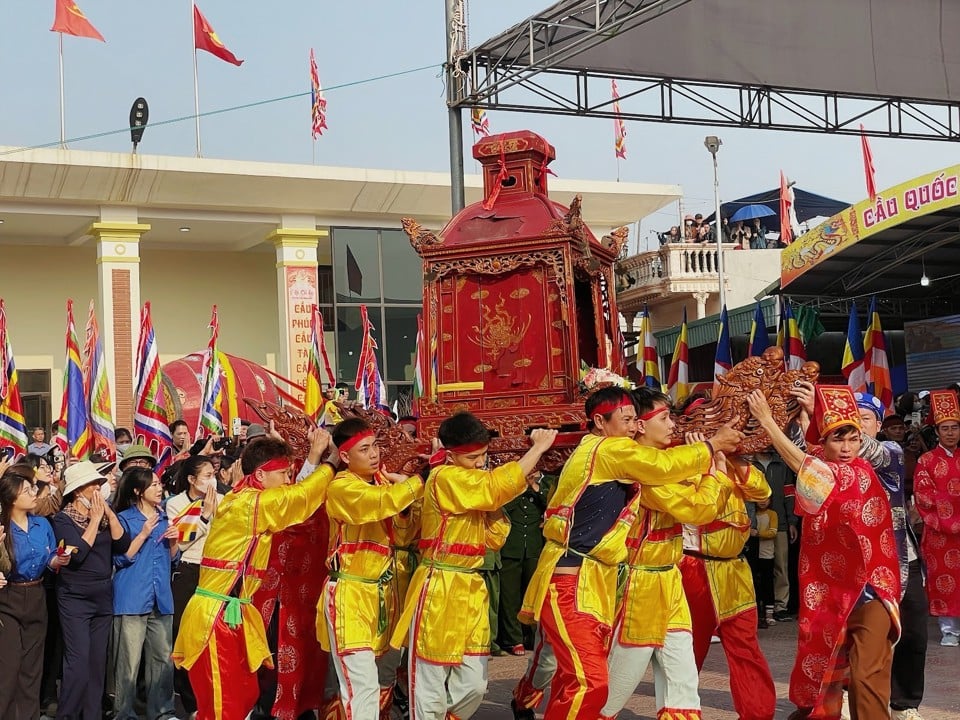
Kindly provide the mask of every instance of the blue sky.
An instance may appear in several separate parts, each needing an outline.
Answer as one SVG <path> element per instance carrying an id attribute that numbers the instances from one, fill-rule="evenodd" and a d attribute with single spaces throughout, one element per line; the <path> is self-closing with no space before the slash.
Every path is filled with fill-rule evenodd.
<path id="1" fill-rule="evenodd" d="M 198 54 L 202 113 L 308 91 L 308 48 L 316 48 L 322 85 L 327 89 L 329 130 L 315 145 L 318 164 L 394 169 L 444 171 L 448 164 L 443 86 L 436 69 L 367 84 L 349 85 L 376 76 L 444 61 L 443 0 L 312 0 L 243 1 L 200 0 L 199 5 L 225 45 L 246 62 L 239 69 L 204 53 Z M 152 122 L 193 114 L 191 6 L 189 0 L 77 0 L 80 6 L 108 43 L 64 37 L 68 139 L 125 128 L 131 102 L 140 94 L 148 98 Z M 623 181 L 678 183 L 685 189 L 685 209 L 708 212 L 713 203 L 712 166 L 702 138 L 709 133 L 721 136 L 721 195 L 724 201 L 775 186 L 781 167 L 805 189 L 853 202 L 865 196 L 859 141 L 850 137 L 635 123 L 628 123 L 627 160 L 620 165 Z M 0 18 L 5 37 L 0 46 L 0 95 L 4 100 L 0 123 L 0 146 L 32 146 L 56 142 L 59 137 L 57 35 L 48 31 L 54 16 L 54 0 L 2 4 Z M 203 150 L 206 157 L 312 163 L 308 98 L 297 98 L 208 117 L 203 119 Z M 552 167 L 561 178 L 616 179 L 611 121 L 492 112 L 489 121 L 494 132 L 526 128 L 542 133 L 557 149 L 558 159 Z M 882 188 L 957 162 L 957 144 L 872 139 L 878 186 Z M 548 0 L 473 0 L 470 5 L 470 40 L 473 45 L 551 4 Z M 194 125 L 189 121 L 148 128 L 140 152 L 152 154 L 194 155 Z M 70 144 L 75 149 L 126 151 L 130 146 L 127 132 Z M 674 223 L 676 209 L 666 209 L 643 222 L 640 238 Z"/>

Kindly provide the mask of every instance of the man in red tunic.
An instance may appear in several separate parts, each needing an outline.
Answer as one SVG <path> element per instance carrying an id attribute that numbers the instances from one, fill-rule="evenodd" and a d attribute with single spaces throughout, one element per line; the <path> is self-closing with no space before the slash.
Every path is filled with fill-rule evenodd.
<path id="1" fill-rule="evenodd" d="M 800 560 L 800 605 L 798 650 L 790 682 L 790 699 L 798 708 L 788 719 L 840 717 L 843 679 L 849 671 L 849 694 L 852 718 L 888 718 L 893 645 L 899 634 L 900 578 L 896 544 L 888 498 L 869 464 L 858 456 L 861 442 L 858 407 L 849 386 L 816 386 L 815 419 L 810 425 L 807 438 L 822 445 L 822 459 L 802 453 L 778 427 L 761 390 L 748 395 L 749 407 L 788 466 L 797 472 L 797 512 L 804 518 Z"/>
<path id="2" fill-rule="evenodd" d="M 944 646 L 960 646 L 960 453 L 957 446 L 960 441 L 960 403 L 953 390 L 931 391 L 931 411 L 939 442 L 937 447 L 921 456 L 917 462 L 914 477 L 914 494 L 916 507 L 924 523 L 921 548 L 927 569 L 927 586 L 930 614 L 937 617 L 942 635 L 940 644 Z"/>

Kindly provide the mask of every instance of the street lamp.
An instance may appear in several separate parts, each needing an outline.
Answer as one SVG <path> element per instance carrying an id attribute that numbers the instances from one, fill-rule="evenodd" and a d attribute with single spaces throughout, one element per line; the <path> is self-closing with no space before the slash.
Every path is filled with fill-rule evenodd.
<path id="1" fill-rule="evenodd" d="M 718 136 L 707 136 L 704 141 L 705 146 L 712 156 L 714 173 L 715 217 L 715 229 L 717 248 L 717 267 L 719 279 L 719 295 L 721 310 L 726 306 L 725 293 L 725 279 L 722 242 L 723 235 L 719 189 L 717 155 L 722 142 Z"/>

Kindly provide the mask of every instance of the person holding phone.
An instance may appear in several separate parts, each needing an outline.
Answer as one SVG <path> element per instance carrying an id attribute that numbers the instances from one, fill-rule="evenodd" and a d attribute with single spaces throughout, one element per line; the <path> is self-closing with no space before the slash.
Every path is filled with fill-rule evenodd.
<path id="1" fill-rule="evenodd" d="M 54 535 L 48 520 L 33 513 L 37 503 L 37 488 L 33 480 L 33 469 L 28 463 L 11 466 L 0 477 L 0 540 L 8 560 L 0 587 L 0 665 L 5 669 L 0 675 L 0 718 L 31 718 L 40 716 L 40 688 L 43 666 L 44 639 L 47 627 L 46 596 L 42 582 L 45 572 L 57 572 L 70 559 L 57 554 Z"/>
<path id="2" fill-rule="evenodd" d="M 113 554 L 127 552 L 131 539 L 114 512 L 104 500 L 99 487 L 107 480 L 90 461 L 78 461 L 65 471 L 64 506 L 54 517 L 52 523 L 55 536 L 70 560 L 61 570 L 57 584 L 57 596 L 64 642 L 63 674 L 57 716 L 77 718 L 100 718 L 102 711 L 101 703 L 105 679 L 108 641 L 113 617 Z"/>

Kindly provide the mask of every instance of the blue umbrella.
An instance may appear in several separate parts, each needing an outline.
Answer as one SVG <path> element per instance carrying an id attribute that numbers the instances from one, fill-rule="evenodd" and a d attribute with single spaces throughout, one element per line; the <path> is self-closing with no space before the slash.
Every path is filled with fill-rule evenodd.
<path id="1" fill-rule="evenodd" d="M 777 213 L 767 206 L 762 204 L 752 204 L 739 208 L 730 219 L 731 222 L 747 221 L 752 219 L 776 215 Z"/>

